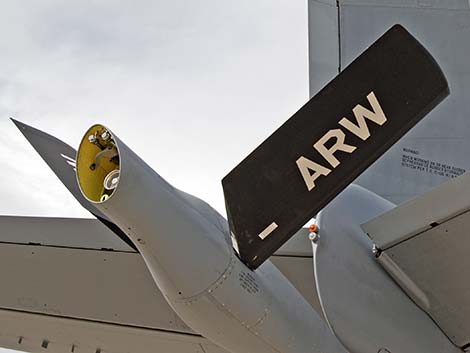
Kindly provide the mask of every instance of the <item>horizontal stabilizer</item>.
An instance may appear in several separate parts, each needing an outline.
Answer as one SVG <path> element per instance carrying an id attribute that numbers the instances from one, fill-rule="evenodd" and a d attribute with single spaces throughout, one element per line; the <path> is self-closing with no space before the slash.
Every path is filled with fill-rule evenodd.
<path id="1" fill-rule="evenodd" d="M 229 224 L 237 243 L 241 259 L 251 268 L 256 268 L 271 255 L 299 229 L 441 101 L 449 94 L 448 83 L 439 66 L 422 45 L 401 26 L 396 25 L 387 32 L 277 130 L 222 180 Z"/>
<path id="2" fill-rule="evenodd" d="M 376 247 L 376 255 L 379 262 L 401 287 L 423 310 L 427 312 L 454 343 L 461 347 L 470 345 L 470 285 L 468 281 L 470 274 L 470 239 L 468 235 L 470 228 L 470 172 L 439 186 L 427 193 L 409 201 L 362 225 L 363 230 L 369 235 Z"/>

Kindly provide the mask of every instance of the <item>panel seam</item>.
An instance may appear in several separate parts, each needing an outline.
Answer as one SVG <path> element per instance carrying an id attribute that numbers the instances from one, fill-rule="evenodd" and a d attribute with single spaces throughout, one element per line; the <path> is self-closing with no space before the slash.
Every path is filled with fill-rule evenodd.
<path id="1" fill-rule="evenodd" d="M 337 20 L 338 40 L 338 73 L 341 73 L 342 69 L 341 65 L 342 61 L 342 57 L 341 38 L 341 15 L 340 0 L 336 0 L 337 12 Z"/>

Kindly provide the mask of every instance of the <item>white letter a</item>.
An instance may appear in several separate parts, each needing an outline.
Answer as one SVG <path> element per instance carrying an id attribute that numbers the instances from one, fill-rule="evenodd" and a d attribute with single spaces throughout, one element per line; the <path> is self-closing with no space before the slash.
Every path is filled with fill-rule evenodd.
<path id="1" fill-rule="evenodd" d="M 316 163 L 310 160 L 305 157 L 301 156 L 296 162 L 300 172 L 303 178 L 308 190 L 311 191 L 315 186 L 315 181 L 318 177 L 322 175 L 327 176 L 331 171 L 331 170 Z M 310 169 L 315 172 L 312 174 L 310 173 Z"/>

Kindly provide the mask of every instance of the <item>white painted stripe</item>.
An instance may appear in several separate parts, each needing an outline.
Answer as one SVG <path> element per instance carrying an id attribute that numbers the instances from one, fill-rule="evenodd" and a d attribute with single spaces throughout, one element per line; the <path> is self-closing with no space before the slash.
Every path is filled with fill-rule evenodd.
<path id="1" fill-rule="evenodd" d="M 259 234 L 259 237 L 263 240 L 271 234 L 274 230 L 278 228 L 278 225 L 274 222 L 273 222 L 264 230 Z"/>
<path id="2" fill-rule="evenodd" d="M 76 171 L 76 163 L 75 159 L 72 158 L 65 155 L 61 153 L 60 155 L 62 156 L 68 165 L 72 166 L 75 171 Z"/>
<path id="3" fill-rule="evenodd" d="M 68 156 L 61 153 L 60 155 L 65 159 L 72 162 L 76 162 L 77 161 L 73 158 Z"/>
<path id="4" fill-rule="evenodd" d="M 240 254 L 240 253 L 237 241 L 235 236 L 233 232 L 231 232 L 231 239 L 233 248 L 235 249 L 238 254 Z"/>

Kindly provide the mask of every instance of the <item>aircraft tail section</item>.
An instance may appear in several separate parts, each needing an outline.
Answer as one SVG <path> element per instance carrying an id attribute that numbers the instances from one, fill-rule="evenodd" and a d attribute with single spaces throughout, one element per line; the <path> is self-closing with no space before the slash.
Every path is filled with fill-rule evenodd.
<path id="1" fill-rule="evenodd" d="M 402 26 L 395 25 L 384 34 L 238 165 L 222 180 L 229 224 L 237 243 L 241 259 L 251 268 L 256 268 L 358 176 L 443 99 L 448 95 L 449 90 L 446 79 L 437 63 L 424 47 Z"/>
<path id="2" fill-rule="evenodd" d="M 417 195 L 423 194 L 442 182 L 460 175 L 470 169 L 470 157 L 467 152 L 470 148 L 470 109 L 467 103 L 470 92 L 470 67 L 467 59 L 470 53 L 470 6 L 468 0 L 415 0 L 411 1 L 395 0 L 309 0 L 310 76 L 310 95 L 314 96 L 323 85 L 345 68 L 371 41 L 393 24 L 398 23 L 408 28 L 436 59 L 447 77 L 452 94 L 449 99 L 396 143 L 392 148 L 356 179 L 356 183 L 395 203 L 400 203 Z"/>

